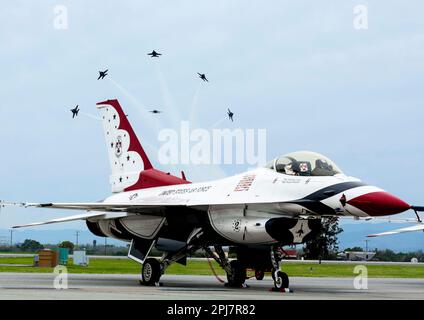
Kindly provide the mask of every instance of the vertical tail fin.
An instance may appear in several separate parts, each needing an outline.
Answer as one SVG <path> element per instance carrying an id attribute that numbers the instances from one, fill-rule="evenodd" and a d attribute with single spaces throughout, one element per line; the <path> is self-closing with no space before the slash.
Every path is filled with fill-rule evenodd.
<path id="1" fill-rule="evenodd" d="M 101 112 L 102 119 L 112 173 L 110 177 L 110 182 L 113 193 L 167 185 L 181 184 L 190 183 L 190 182 L 155 169 L 153 167 L 130 124 L 117 99 L 96 103 Z"/>
<path id="2" fill-rule="evenodd" d="M 102 115 L 102 119 L 112 173 L 110 177 L 110 181 L 113 192 L 121 192 L 138 182 L 140 173 L 144 170 L 153 169 L 152 165 L 140 143 L 118 101 L 119 100 L 108 100 L 106 101 L 97 103 L 97 107 L 101 110 Z"/>

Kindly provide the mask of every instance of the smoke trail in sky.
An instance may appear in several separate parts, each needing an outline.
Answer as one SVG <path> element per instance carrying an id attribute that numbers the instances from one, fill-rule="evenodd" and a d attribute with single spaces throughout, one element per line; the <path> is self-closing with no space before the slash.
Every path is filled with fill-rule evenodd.
<path id="1" fill-rule="evenodd" d="M 83 112 L 84 111 L 79 111 L 79 115 L 80 114 L 93 119 L 99 121 L 101 121 L 101 118 L 96 116 L 89 113 Z"/>
<path id="2" fill-rule="evenodd" d="M 159 82 L 163 99 L 164 99 L 165 106 L 167 107 L 167 113 L 169 117 L 172 121 L 175 127 L 177 127 L 182 119 L 181 115 L 175 103 L 174 102 L 169 90 L 166 80 L 162 71 L 159 63 L 155 63 L 155 70 L 156 76 Z"/>
<path id="3" fill-rule="evenodd" d="M 150 129 L 149 135 L 150 134 L 155 138 L 148 140 L 147 135 L 142 137 L 142 140 L 139 136 L 140 141 L 143 146 L 147 146 L 146 149 L 149 149 L 151 154 L 154 155 L 158 153 L 157 133 L 158 133 L 160 129 L 159 122 L 160 120 L 156 116 L 151 114 L 143 104 L 136 98 L 126 89 L 120 84 L 114 80 L 109 76 L 109 81 L 116 87 L 129 99 L 132 104 L 136 106 L 138 111 L 140 112 L 143 119 L 150 117 L 155 119 L 153 121 L 149 118 L 149 121 L 143 121 L 143 127 L 147 127 L 147 125 Z M 156 132 L 156 135 L 153 133 Z"/>
<path id="4" fill-rule="evenodd" d="M 223 123 L 227 118 L 228 117 L 223 117 L 225 118 L 222 118 L 214 123 L 210 128 L 211 129 L 213 129 L 217 127 Z"/>
<path id="5" fill-rule="evenodd" d="M 126 89 L 120 84 L 114 80 L 110 77 L 109 76 L 109 81 L 115 86 L 130 100 L 132 104 L 136 106 L 139 111 L 140 111 L 143 118 L 152 117 L 151 113 L 149 113 L 147 108 L 135 97 Z M 155 116 L 154 121 L 149 121 L 143 122 L 143 126 L 148 126 L 156 132 L 159 132 L 160 128 L 159 123 L 160 120 L 156 117 Z"/>
<path id="6" fill-rule="evenodd" d="M 109 76 L 109 81 L 113 84 L 129 99 L 130 99 L 133 104 L 134 104 L 147 114 L 148 111 L 147 110 L 145 106 L 127 90 L 121 85 L 110 77 Z"/>
<path id="7" fill-rule="evenodd" d="M 189 118 L 192 127 L 200 127 L 200 125 L 198 119 L 199 112 L 198 111 L 198 100 L 200 92 L 200 88 L 201 84 L 199 83 L 197 87 L 193 97 L 192 100 L 190 116 L 190 120 Z"/>

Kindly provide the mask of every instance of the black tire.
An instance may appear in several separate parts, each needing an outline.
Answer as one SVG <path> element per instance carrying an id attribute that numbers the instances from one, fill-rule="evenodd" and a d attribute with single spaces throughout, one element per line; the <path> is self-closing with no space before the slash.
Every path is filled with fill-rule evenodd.
<path id="1" fill-rule="evenodd" d="M 231 270 L 232 271 L 231 275 L 227 273 L 228 286 L 232 287 L 242 287 L 246 279 L 246 268 L 245 268 L 236 260 L 234 260 L 230 262 Z"/>
<path id="2" fill-rule="evenodd" d="M 282 289 L 289 288 L 289 278 L 287 274 L 281 271 L 278 271 L 277 274 L 276 278 L 274 280 L 274 284 L 275 288 L 280 290 Z"/>
<path id="3" fill-rule="evenodd" d="M 153 258 L 149 258 L 147 259 L 146 259 L 142 267 L 141 275 L 142 277 L 142 281 L 141 281 L 143 285 L 151 286 L 158 282 L 160 278 L 161 274 L 161 267 L 159 261 Z"/>
<path id="4" fill-rule="evenodd" d="M 265 272 L 263 269 L 257 269 L 259 270 L 255 270 L 255 278 L 258 280 L 263 280 Z"/>

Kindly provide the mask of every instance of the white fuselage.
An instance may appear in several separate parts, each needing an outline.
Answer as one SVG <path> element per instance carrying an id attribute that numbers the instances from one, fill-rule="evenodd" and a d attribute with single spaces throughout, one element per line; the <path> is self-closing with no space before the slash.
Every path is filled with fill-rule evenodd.
<path id="1" fill-rule="evenodd" d="M 189 206 L 231 207 L 239 205 L 253 207 L 264 213 L 293 216 L 315 214 L 292 206 L 291 202 L 295 201 L 326 187 L 345 182 L 356 182 L 361 180 L 343 175 L 314 177 L 302 176 L 288 176 L 266 168 L 259 168 L 254 170 L 222 179 L 205 182 L 150 188 L 115 194 L 103 200 L 107 203 L 123 203 L 142 204 L 146 201 L 150 203 L 154 199 L 161 203 L 178 204 Z M 338 199 L 345 194 L 349 199 L 365 193 L 381 191 L 382 189 L 372 186 L 359 186 L 336 194 L 322 201 L 325 204 L 338 211 L 343 215 L 349 215 L 365 217 L 369 214 L 347 204 L 344 208 Z"/>
<path id="2" fill-rule="evenodd" d="M 323 189 L 346 183 L 356 183 L 360 184 L 360 180 L 340 174 L 333 176 L 321 176 L 317 177 L 305 176 L 290 176 L 265 168 L 259 168 L 254 170 L 226 178 L 214 181 L 149 188 L 115 194 L 105 200 L 105 203 L 130 203 L 134 205 L 141 205 L 157 201 L 158 204 L 179 205 L 195 208 L 202 207 L 206 209 L 212 227 L 220 235 L 230 241 L 242 244 L 262 244 L 276 242 L 265 230 L 265 224 L 270 218 L 281 217 L 298 218 L 315 216 L 320 217 L 326 215 L 326 212 L 316 212 L 297 201 Z M 344 188 L 339 192 L 335 191 L 334 194 L 324 194 L 324 199 L 318 201 L 333 215 L 367 217 L 367 213 L 355 207 L 339 202 L 342 195 L 350 199 L 366 193 L 382 191 L 378 187 L 363 185 Z M 128 230 L 142 228 L 141 225 L 146 224 L 148 217 L 140 218 L 140 220 L 134 220 L 131 225 L 126 224 Z M 159 225 L 165 221 L 153 216 L 149 218 Z M 150 234 L 150 230 L 145 232 Z"/>

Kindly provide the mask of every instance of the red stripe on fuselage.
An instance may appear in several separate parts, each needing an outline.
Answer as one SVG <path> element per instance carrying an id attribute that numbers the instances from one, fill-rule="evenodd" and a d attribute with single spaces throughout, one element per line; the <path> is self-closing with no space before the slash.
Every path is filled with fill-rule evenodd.
<path id="1" fill-rule="evenodd" d="M 131 191 L 140 189 L 156 187 L 173 185 L 186 184 L 190 184 L 191 182 L 166 173 L 162 171 L 153 168 L 151 169 L 142 171 L 139 176 L 139 180 L 133 185 L 125 189 L 125 191 Z"/>

